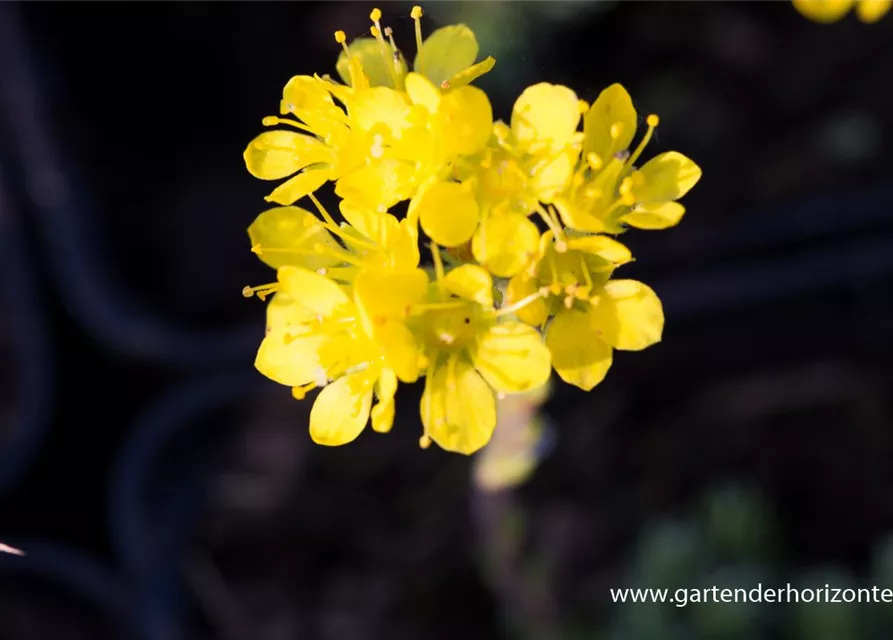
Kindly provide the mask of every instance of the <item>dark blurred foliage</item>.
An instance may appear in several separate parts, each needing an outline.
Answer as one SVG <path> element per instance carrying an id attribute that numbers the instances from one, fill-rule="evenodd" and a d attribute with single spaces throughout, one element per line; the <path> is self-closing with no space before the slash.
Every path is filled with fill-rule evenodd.
<path id="1" fill-rule="evenodd" d="M 363 34 L 371 3 L 0 3 L 0 481 L 0 538 L 29 552 L 0 561 L 0 637 L 13 639 L 139 637 L 144 639 L 441 638 L 889 638 L 891 612 L 773 605 L 675 610 L 610 605 L 608 589 L 629 584 L 657 587 L 809 580 L 892 586 L 887 532 L 893 531 L 893 424 L 890 399 L 893 370 L 893 16 L 869 27 L 850 18 L 830 27 L 809 23 L 786 2 L 439 2 L 426 5 L 425 30 L 463 19 L 499 63 L 481 82 L 502 118 L 525 85 L 543 81 L 568 84 L 589 101 L 613 81 L 628 87 L 641 113 L 659 112 L 662 125 L 649 153 L 677 148 L 701 164 L 705 177 L 685 201 L 689 213 L 676 230 L 625 236 L 638 259 L 627 274 L 652 284 L 666 304 L 665 342 L 640 354 L 619 353 L 607 381 L 588 395 L 559 385 L 545 409 L 557 429 L 557 443 L 530 481 L 516 492 L 486 495 L 473 487 L 469 459 L 417 448 L 419 388 L 401 388 L 397 424 L 388 437 L 367 433 L 347 448 L 315 448 L 306 436 L 308 406 L 253 372 L 251 359 L 263 332 L 263 307 L 238 295 L 243 286 L 272 279 L 250 252 L 245 229 L 262 209 L 268 186 L 248 176 L 240 156 L 291 75 L 334 70 L 334 29 Z M 407 51 L 413 48 L 408 3 L 383 3 L 385 17 Z M 715 492 L 734 478 L 751 488 Z"/>

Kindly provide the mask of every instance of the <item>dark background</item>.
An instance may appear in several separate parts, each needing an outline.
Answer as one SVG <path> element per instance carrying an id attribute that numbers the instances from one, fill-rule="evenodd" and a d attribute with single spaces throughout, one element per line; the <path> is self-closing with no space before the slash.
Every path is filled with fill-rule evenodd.
<path id="1" fill-rule="evenodd" d="M 293 74 L 334 72 L 334 29 L 362 35 L 372 3 L 0 3 L 0 503 L 0 540 L 26 549 L 25 558 L 0 557 L 0 639 L 214 639 L 664 638 L 893 638 L 893 605 L 611 605 L 608 588 L 813 585 L 893 587 L 893 415 L 889 398 L 893 382 L 893 15 L 872 26 L 850 17 L 835 25 L 815 25 L 781 2 L 433 2 L 425 5 L 424 32 L 460 20 L 470 25 L 498 66 L 480 82 L 503 119 L 523 87 L 541 81 L 567 84 L 589 101 L 613 81 L 626 85 L 641 113 L 660 113 L 661 127 L 647 154 L 675 148 L 699 162 L 705 177 L 685 199 L 688 215 L 675 230 L 624 235 L 638 260 L 625 274 L 649 282 L 663 299 L 668 317 L 663 343 L 642 353 L 619 353 L 607 380 L 588 395 L 559 385 L 544 409 L 558 436 L 531 479 L 515 491 L 489 495 L 473 486 L 470 459 L 418 447 L 417 388 L 401 388 L 396 427 L 387 437 L 367 432 L 347 448 L 313 446 L 306 433 L 309 407 L 253 371 L 253 354 L 263 334 L 263 306 L 240 296 L 242 286 L 270 281 L 272 274 L 251 255 L 245 229 L 261 210 L 270 185 L 250 178 L 240 156 Z M 380 3 L 404 51 L 414 52 L 408 3 Z"/>

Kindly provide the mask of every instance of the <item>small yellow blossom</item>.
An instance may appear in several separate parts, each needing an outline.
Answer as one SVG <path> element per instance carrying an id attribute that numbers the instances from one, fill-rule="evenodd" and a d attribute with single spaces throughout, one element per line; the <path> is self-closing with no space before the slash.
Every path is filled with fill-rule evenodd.
<path id="1" fill-rule="evenodd" d="M 890 10 L 893 1 L 889 0 L 793 0 L 793 4 L 796 10 L 804 16 L 816 22 L 823 23 L 833 23 L 840 20 L 854 8 L 857 18 L 864 23 L 873 23 L 878 21 Z"/>
<path id="2" fill-rule="evenodd" d="M 640 350 L 660 341 L 664 318 L 660 301 L 649 287 L 634 280 L 611 280 L 614 269 L 630 261 L 633 257 L 624 245 L 604 235 L 572 237 L 556 242 L 551 241 L 547 232 L 541 257 L 532 269 L 516 276 L 509 282 L 506 297 L 509 304 L 535 296 L 540 297 L 516 312 L 521 321 L 545 328 L 545 342 L 550 351 L 554 368 L 562 379 L 587 391 L 602 381 L 612 363 L 612 349 Z"/>
<path id="3" fill-rule="evenodd" d="M 621 233 L 628 225 L 643 229 L 661 229 L 673 226 L 679 222 L 686 210 L 677 201 L 697 183 L 701 176 L 701 169 L 687 157 L 675 151 L 660 154 L 639 167 L 637 163 L 660 121 L 656 115 L 646 117 L 647 129 L 637 147 L 630 153 L 629 148 L 636 134 L 638 116 L 629 95 L 621 85 L 615 84 L 604 90 L 584 116 L 583 154 L 567 189 L 554 199 L 553 203 L 566 227 L 587 232 Z"/>
<path id="4" fill-rule="evenodd" d="M 436 281 L 428 287 L 426 297 L 421 299 L 427 279 L 408 273 L 369 278 L 356 282 L 357 303 L 368 310 L 370 325 L 384 326 L 396 322 L 406 329 L 395 339 L 383 339 L 383 349 L 399 352 L 401 361 L 407 365 L 424 362 L 426 382 L 421 404 L 421 414 L 426 436 L 446 450 L 467 454 L 477 451 L 489 441 L 496 423 L 495 393 L 522 393 L 541 386 L 548 380 L 550 368 L 549 353 L 536 330 L 517 321 L 503 319 L 504 313 L 492 308 L 493 281 L 485 270 L 475 265 L 464 265 L 445 274 L 435 248 Z"/>
<path id="5" fill-rule="evenodd" d="M 374 395 L 378 395 L 381 408 L 376 411 L 375 429 L 381 431 L 389 431 L 393 417 L 393 403 L 396 384 L 394 373 L 385 367 L 380 349 L 362 328 L 355 305 L 343 288 L 326 277 L 300 267 L 284 266 L 279 269 L 276 293 L 269 306 L 267 334 L 262 342 L 256 358 L 255 367 L 269 379 L 292 387 L 295 397 L 300 399 L 311 389 L 322 387 L 310 413 L 310 435 L 316 443 L 324 445 L 341 445 L 355 440 L 369 420 Z"/>
<path id="6" fill-rule="evenodd" d="M 424 76 L 435 85 L 445 90 L 463 86 L 491 70 L 496 62 L 491 56 L 475 64 L 479 51 L 479 46 L 473 31 L 464 24 L 450 25 L 437 29 L 426 38 L 422 38 L 421 18 L 424 12 L 416 5 L 411 13 L 415 26 L 417 52 L 413 65 L 413 71 Z M 404 88 L 408 70 L 405 58 L 395 44 L 391 27 L 381 27 L 382 12 L 374 8 L 370 15 L 372 37 L 358 38 L 345 47 L 336 65 L 339 74 L 344 82 L 353 86 L 357 72 L 351 73 L 351 61 L 362 70 L 369 86 L 384 86 L 400 90 Z"/>

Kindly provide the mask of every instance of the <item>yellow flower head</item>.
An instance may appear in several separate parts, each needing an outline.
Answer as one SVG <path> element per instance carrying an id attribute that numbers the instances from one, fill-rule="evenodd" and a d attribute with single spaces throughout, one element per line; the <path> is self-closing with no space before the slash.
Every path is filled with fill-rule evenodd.
<path id="1" fill-rule="evenodd" d="M 420 7 L 413 8 L 417 50 L 410 66 L 376 8 L 371 13 L 371 36 L 349 41 L 344 31 L 334 35 L 343 50 L 336 66 L 343 84 L 327 76 L 296 76 L 284 87 L 279 116 L 264 118 L 264 125 L 281 127 L 260 134 L 244 152 L 248 171 L 264 180 L 284 180 L 266 199 L 280 205 L 263 211 L 248 228 L 252 252 L 277 272 L 277 282 L 243 290 L 246 297 L 268 298 L 266 334 L 257 353 L 256 368 L 268 378 L 292 388 L 295 399 L 319 388 L 310 415 L 310 435 L 317 444 L 338 445 L 355 440 L 370 420 L 374 431 L 389 432 L 394 421 L 396 386 L 425 378 L 420 410 L 423 448 L 434 442 L 446 450 L 470 455 L 488 444 L 497 425 L 497 398 L 542 392 L 554 368 L 560 378 L 587 391 L 600 382 L 612 364 L 613 350 L 641 350 L 662 339 L 663 307 L 655 292 L 638 281 L 613 279 L 615 270 L 634 259 L 626 246 L 609 236 L 630 228 L 661 229 L 678 224 L 685 210 L 677 201 L 699 181 L 701 168 L 677 151 L 664 152 L 642 164 L 639 160 L 659 121 L 656 115 L 645 117 L 647 129 L 634 147 L 639 117 L 626 90 L 618 84 L 605 89 L 590 107 L 568 87 L 541 82 L 525 89 L 514 104 L 509 123 L 495 121 L 487 93 L 469 83 L 493 67 L 492 57 L 477 63 L 478 43 L 466 25 L 444 26 L 423 39 Z M 508 467 L 512 479 L 521 479 L 532 469 L 534 436 Z M 329 181 L 340 200 L 336 220 L 313 193 Z M 433 268 L 421 267 L 420 236 L 430 239 Z M 406 200 L 406 215 L 400 218 L 389 211 Z M 314 207 L 295 206 L 305 196 Z"/>
<path id="2" fill-rule="evenodd" d="M 437 29 L 423 40 L 421 21 L 423 14 L 421 7 L 415 6 L 410 13 L 414 21 L 417 51 L 413 65 L 413 71 L 426 77 L 430 82 L 444 90 L 453 89 L 467 84 L 491 70 L 496 63 L 491 56 L 475 64 L 480 48 L 473 32 L 464 24 L 451 25 Z M 343 32 L 335 38 L 342 44 L 344 49 L 337 62 L 337 70 L 343 81 L 352 86 L 382 86 L 400 90 L 404 89 L 408 70 L 405 58 L 394 42 L 392 29 L 381 25 L 382 12 L 376 8 L 370 14 L 372 37 L 361 37 L 347 45 Z"/>
<path id="3" fill-rule="evenodd" d="M 889 0 L 793 0 L 793 5 L 798 12 L 811 20 L 821 23 L 833 23 L 839 21 L 854 8 L 858 19 L 865 23 L 873 23 L 878 21 L 890 10 L 893 1 Z"/>

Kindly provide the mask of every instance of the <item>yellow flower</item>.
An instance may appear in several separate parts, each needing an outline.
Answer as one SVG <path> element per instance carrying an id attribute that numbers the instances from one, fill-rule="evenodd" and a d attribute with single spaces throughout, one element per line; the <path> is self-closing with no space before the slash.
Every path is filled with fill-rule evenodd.
<path id="1" fill-rule="evenodd" d="M 293 266 L 311 270 L 344 284 L 350 284 L 361 270 L 388 269 L 413 269 L 419 265 L 418 234 L 409 220 L 399 220 L 393 215 L 369 210 L 342 200 L 340 210 L 345 222 L 338 224 L 316 197 L 310 194 L 310 198 L 316 207 L 322 220 L 312 213 L 299 207 L 278 207 L 262 212 L 249 228 L 252 250 L 263 262 L 275 268 Z M 255 288 L 247 287 L 244 291 L 247 298 L 256 293 L 262 297 L 270 292 L 269 285 Z"/>
<path id="2" fill-rule="evenodd" d="M 363 90 L 348 98 L 348 110 L 359 123 L 373 133 L 375 145 L 371 152 L 372 160 L 364 167 L 343 178 L 336 187 L 336 193 L 343 198 L 373 209 L 386 210 L 401 200 L 420 195 L 427 186 L 448 178 L 457 159 L 476 153 L 486 145 L 492 123 L 492 109 L 485 93 L 478 88 L 463 86 L 443 92 L 418 73 L 410 73 L 406 78 L 406 93 L 383 87 L 375 87 Z"/>
<path id="3" fill-rule="evenodd" d="M 566 87 L 544 83 L 540 83 L 527 88 L 514 104 L 510 127 L 500 122 L 493 126 L 493 143 L 480 157 L 460 165 L 459 174 L 476 186 L 481 210 L 481 222 L 474 236 L 471 248 L 475 259 L 498 277 L 510 277 L 525 268 L 536 251 L 539 235 L 535 225 L 526 217 L 541 209 L 539 202 L 548 203 L 569 184 L 582 146 L 583 135 L 577 131 L 581 114 L 580 102 L 574 92 Z"/>
<path id="4" fill-rule="evenodd" d="M 474 481 L 479 490 L 495 492 L 513 488 L 525 482 L 535 470 L 538 463 L 548 451 L 553 434 L 549 424 L 539 413 L 539 409 L 548 398 L 550 385 L 546 384 L 532 392 L 507 396 L 497 402 L 497 426 L 490 442 L 474 459 Z"/>
<path id="5" fill-rule="evenodd" d="M 445 274 L 435 247 L 436 282 L 427 287 L 427 278 L 413 273 L 395 273 L 358 279 L 355 288 L 358 305 L 367 311 L 370 326 L 401 326 L 398 337 L 388 337 L 381 341 L 383 351 L 399 353 L 399 358 L 387 360 L 390 366 L 425 364 L 426 382 L 421 404 L 421 415 L 424 428 L 423 447 L 431 440 L 447 450 L 471 455 L 489 441 L 496 423 L 495 392 L 518 393 L 529 391 L 546 383 L 550 372 L 549 354 L 536 330 L 517 321 L 501 319 L 505 312 L 493 310 L 493 280 L 484 269 L 475 265 L 463 265 Z"/>
<path id="6" fill-rule="evenodd" d="M 566 226 L 580 231 L 618 233 L 623 231 L 627 225 L 643 229 L 663 229 L 677 224 L 685 212 L 684 207 L 676 201 L 687 193 L 701 178 L 701 169 L 687 157 L 675 151 L 662 153 L 639 167 L 637 163 L 660 120 L 654 114 L 646 118 L 647 130 L 638 146 L 630 153 L 629 147 L 635 135 L 638 117 L 629 95 L 621 85 L 614 84 L 603 91 L 584 116 L 583 154 L 569 185 L 553 202 Z"/>
<path id="7" fill-rule="evenodd" d="M 362 328 L 356 307 L 344 288 L 324 276 L 300 267 L 284 266 L 278 270 L 278 284 L 275 295 L 269 304 L 267 333 L 258 351 L 255 366 L 264 375 L 278 383 L 292 387 L 296 398 L 301 399 L 311 389 L 323 387 L 312 407 L 310 417 L 310 434 L 315 443 L 332 446 L 350 443 L 360 434 L 372 415 L 374 429 L 387 432 L 392 425 L 394 396 L 397 384 L 394 372 L 386 367 L 379 348 Z M 372 404 L 375 394 L 380 401 L 373 411 Z"/>
<path id="8" fill-rule="evenodd" d="M 285 205 L 291 204 L 331 180 L 335 181 L 359 166 L 365 157 L 368 136 L 358 128 L 354 127 L 347 115 L 334 101 L 325 81 L 311 76 L 294 76 L 285 87 L 280 107 L 281 115 L 292 114 L 296 119 L 269 116 L 262 121 L 265 126 L 286 125 L 298 130 L 273 130 L 262 133 L 249 143 L 243 155 L 246 166 L 252 175 L 263 180 L 277 180 L 292 176 L 266 196 L 266 200 Z"/>
<path id="9" fill-rule="evenodd" d="M 654 292 L 644 284 L 631 280 L 610 280 L 613 269 L 632 260 L 629 250 L 619 242 L 603 235 L 578 236 L 551 242 L 551 232 L 546 233 L 541 257 L 533 268 L 511 279 L 506 292 L 506 303 L 515 304 L 519 301 L 535 299 L 516 312 L 518 318 L 529 324 L 545 328 L 545 339 L 555 370 L 563 380 L 588 391 L 602 381 L 611 365 L 613 349 L 640 350 L 660 341 L 664 321 L 661 303 Z"/>
<path id="10" fill-rule="evenodd" d="M 446 26 L 436 30 L 423 41 L 421 26 L 422 9 L 416 5 L 410 13 L 415 23 L 417 53 L 413 66 L 413 70 L 441 88 L 448 89 L 463 86 L 491 70 L 496 63 L 491 56 L 475 64 L 479 49 L 475 34 L 464 24 Z M 375 7 L 370 14 L 372 38 L 366 37 L 355 39 L 339 57 L 336 68 L 343 81 L 352 86 L 358 81 L 373 87 L 382 86 L 400 90 L 404 89 L 408 68 L 404 57 L 395 44 L 391 28 L 381 26 L 382 12 Z M 357 69 L 362 70 L 364 78 L 359 78 Z"/>
<path id="11" fill-rule="evenodd" d="M 893 4 L 890 0 L 793 0 L 793 5 L 798 12 L 811 20 L 821 23 L 833 23 L 840 20 L 855 7 L 857 18 L 864 23 L 873 23 L 879 21 L 890 9 Z"/>

